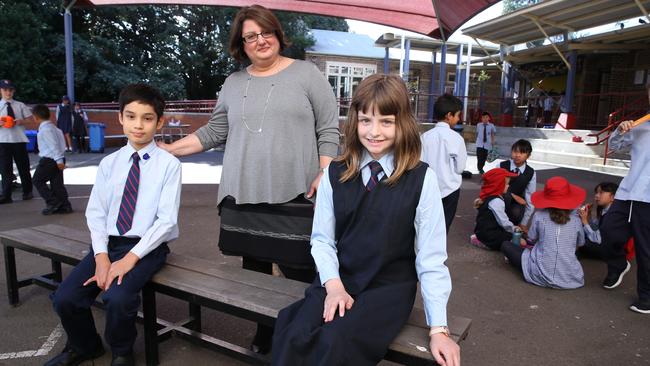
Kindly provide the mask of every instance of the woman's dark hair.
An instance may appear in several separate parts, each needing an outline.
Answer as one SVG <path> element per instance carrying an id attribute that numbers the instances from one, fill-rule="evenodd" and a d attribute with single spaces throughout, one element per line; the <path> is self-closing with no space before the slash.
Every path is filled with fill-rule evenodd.
<path id="1" fill-rule="evenodd" d="M 513 145 L 512 144 L 511 151 L 515 151 L 526 154 L 530 155 L 532 152 L 532 147 L 531 143 L 527 140 L 523 139 L 519 139 L 521 140 L 517 140 Z"/>
<path id="2" fill-rule="evenodd" d="M 244 50 L 244 43 L 242 36 L 243 24 L 245 20 L 251 20 L 255 22 L 261 27 L 262 31 L 273 32 L 278 40 L 280 45 L 280 51 L 286 50 L 284 49 L 289 46 L 289 42 L 285 39 L 281 24 L 278 19 L 271 11 L 264 7 L 257 5 L 242 8 L 236 15 L 231 26 L 229 44 L 229 51 L 232 57 L 241 63 L 250 61 Z"/>
<path id="3" fill-rule="evenodd" d="M 561 209 L 553 208 L 548 208 L 549 214 L 552 221 L 558 224 L 563 225 L 567 223 L 569 221 L 572 210 Z"/>

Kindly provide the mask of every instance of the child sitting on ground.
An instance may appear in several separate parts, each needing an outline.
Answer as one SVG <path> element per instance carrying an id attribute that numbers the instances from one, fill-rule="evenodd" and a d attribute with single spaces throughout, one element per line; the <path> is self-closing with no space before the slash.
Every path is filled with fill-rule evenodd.
<path id="1" fill-rule="evenodd" d="M 586 196 L 586 191 L 578 186 L 572 185 L 563 177 L 552 177 L 547 181 L 544 189 L 533 193 L 531 199 L 536 208 L 544 210 L 535 212 L 527 237 L 536 244 L 532 249 L 505 243 L 500 249 L 512 265 L 522 272 L 526 281 L 539 286 L 563 289 L 572 289 L 582 287 L 584 283 L 584 273 L 575 253 L 577 248 L 585 244 L 584 233 L 579 217 L 574 211 L 584 200 Z"/>
<path id="2" fill-rule="evenodd" d="M 607 182 L 603 182 L 598 184 L 594 190 L 595 193 L 594 198 L 595 207 L 591 204 L 585 205 L 578 211 L 584 228 L 586 239 L 585 245 L 579 250 L 579 254 L 594 258 L 605 260 L 608 265 L 608 274 L 603 281 L 603 287 L 607 289 L 612 289 L 619 286 L 624 276 L 631 268 L 630 260 L 634 257 L 634 252 L 633 239 L 627 243 L 625 248 L 626 252 L 627 265 L 623 271 L 617 271 L 606 251 L 606 247 L 603 243 L 600 231 L 601 222 L 608 211 L 615 198 L 615 194 L 618 187 L 617 183 Z"/>
<path id="3" fill-rule="evenodd" d="M 470 239 L 470 244 L 484 249 L 499 250 L 503 242 L 511 240 L 512 234 L 515 230 L 516 226 L 510 221 L 506 213 L 506 208 L 503 197 L 503 194 L 508 191 L 509 179 L 517 175 L 501 168 L 494 168 L 485 173 L 482 178 L 483 182 L 480 193 L 479 198 L 475 200 L 474 207 L 478 210 L 474 232 Z"/>
<path id="4" fill-rule="evenodd" d="M 516 174 L 517 176 L 510 179 L 508 194 L 504 195 L 504 199 L 507 213 L 509 218 L 515 225 L 519 225 L 526 232 L 527 226 L 534 211 L 534 207 L 529 198 L 536 189 L 536 174 L 533 168 L 527 162 L 531 155 L 532 151 L 532 145 L 528 140 L 520 139 L 513 144 L 511 148 L 511 159 L 501 162 L 500 167 Z"/>

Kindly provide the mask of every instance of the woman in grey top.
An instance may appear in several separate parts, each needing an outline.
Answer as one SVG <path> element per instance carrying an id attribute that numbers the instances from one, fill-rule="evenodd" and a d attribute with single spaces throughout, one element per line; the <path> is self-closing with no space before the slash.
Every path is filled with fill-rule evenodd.
<path id="1" fill-rule="evenodd" d="M 272 263 L 278 263 L 285 276 L 305 282 L 312 282 L 315 276 L 314 264 L 308 248 L 313 216 L 313 205 L 309 199 L 313 198 L 324 169 L 337 154 L 339 135 L 336 101 L 329 84 L 313 64 L 285 57 L 279 54 L 287 45 L 278 19 L 267 9 L 260 6 L 252 6 L 240 9 L 232 24 L 229 47 L 231 55 L 241 63 L 251 62 L 248 67 L 229 76 L 223 84 L 216 106 L 208 123 L 194 133 L 172 144 L 160 146 L 176 156 L 190 155 L 226 143 L 222 176 L 218 196 L 221 219 L 219 247 L 225 255 L 242 255 L 244 268 L 271 274 Z M 269 350 L 272 329 L 259 327 L 253 345 L 254 350 L 264 352 Z"/>

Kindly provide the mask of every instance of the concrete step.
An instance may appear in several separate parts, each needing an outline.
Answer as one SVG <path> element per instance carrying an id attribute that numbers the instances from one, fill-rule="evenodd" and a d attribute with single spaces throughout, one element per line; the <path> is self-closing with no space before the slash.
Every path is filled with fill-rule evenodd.
<path id="1" fill-rule="evenodd" d="M 617 166 L 598 164 L 593 164 L 589 167 L 591 171 L 599 172 L 620 176 L 625 176 L 628 174 L 629 170 L 627 167 Z"/>

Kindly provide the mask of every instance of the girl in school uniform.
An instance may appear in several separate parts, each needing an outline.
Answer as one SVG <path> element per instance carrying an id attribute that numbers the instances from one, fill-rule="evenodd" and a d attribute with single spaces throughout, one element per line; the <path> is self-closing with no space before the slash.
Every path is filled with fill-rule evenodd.
<path id="1" fill-rule="evenodd" d="M 586 243 L 581 221 L 575 209 L 582 204 L 586 196 L 586 191 L 580 187 L 570 184 L 564 177 L 553 177 L 548 179 L 543 190 L 534 192 L 531 198 L 533 203 L 537 209 L 542 209 L 533 215 L 532 223 L 528 232 L 528 239 L 536 243 L 533 249 L 504 244 L 501 249 L 511 264 L 522 272 L 526 281 L 539 286 L 563 289 L 572 289 L 582 287 L 584 283 L 584 274 L 581 266 L 576 256 L 576 249 Z"/>
<path id="2" fill-rule="evenodd" d="M 509 219 L 506 210 L 503 194 L 508 191 L 510 178 L 518 175 L 502 168 L 494 168 L 485 173 L 482 177 L 483 183 L 478 199 L 475 200 L 474 207 L 478 210 L 477 214 L 474 234 L 470 236 L 470 243 L 475 246 L 483 249 L 494 250 L 499 250 L 503 242 L 510 241 L 513 233 L 518 227 L 513 224 Z"/>
<path id="3" fill-rule="evenodd" d="M 346 131 L 347 140 L 343 156 L 331 163 L 325 172 L 319 186 L 311 238 L 311 252 L 320 275 L 305 293 L 305 298 L 282 310 L 276 323 L 272 351 L 272 365 L 375 365 L 382 360 L 389 346 L 406 322 L 412 309 L 419 279 L 430 331 L 431 352 L 438 363 L 457 366 L 460 362 L 460 347 L 448 336 L 446 307 L 451 287 L 449 272 L 444 263 L 446 259 L 446 231 L 440 194 L 435 174 L 420 158 L 421 145 L 417 125 L 410 109 L 408 94 L 403 81 L 395 76 L 378 74 L 369 77 L 359 84 L 352 101 Z"/>

